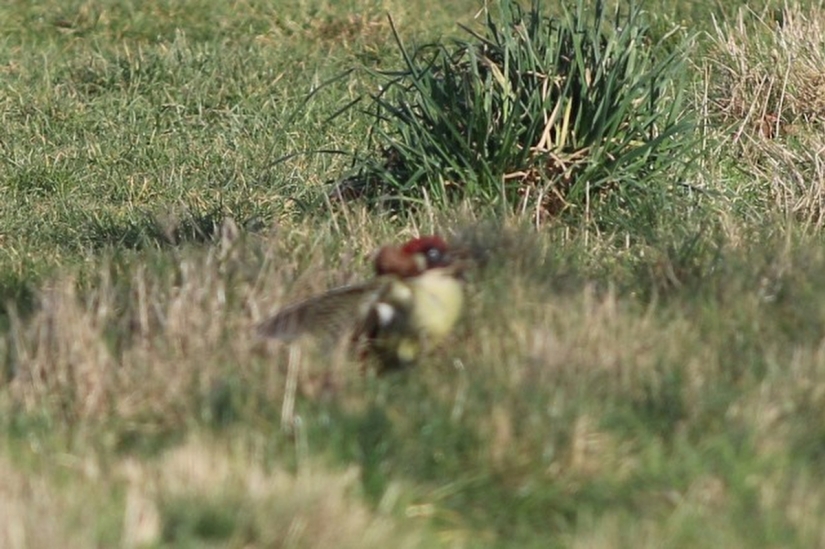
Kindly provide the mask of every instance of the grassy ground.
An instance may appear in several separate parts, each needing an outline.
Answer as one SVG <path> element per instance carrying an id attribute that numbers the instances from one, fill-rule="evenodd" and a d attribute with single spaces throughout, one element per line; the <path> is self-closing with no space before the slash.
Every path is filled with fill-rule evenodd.
<path id="1" fill-rule="evenodd" d="M 459 33 L 456 22 L 472 25 L 478 2 L 300 2 L 112 2 L 8 2 L 0 6 L 0 296 L 5 304 L 0 313 L 0 547 L 477 547 L 808 547 L 825 545 L 825 338 L 825 249 L 822 232 L 825 134 L 825 71 L 822 6 L 738 13 L 695 2 L 657 4 L 655 23 L 693 41 L 692 104 L 702 124 L 693 194 L 676 197 L 655 230 L 606 235 L 588 226 L 531 226 L 529 220 L 466 208 L 396 217 L 330 205 L 323 193 L 350 159 L 340 154 L 290 154 L 321 149 L 351 151 L 362 145 L 368 117 L 342 108 L 375 85 L 365 69 L 392 69 L 400 60 L 384 13 L 389 12 L 405 40 L 424 42 Z M 250 326 L 288 300 L 363 277 L 371 250 L 419 232 L 437 231 L 486 243 L 488 262 L 471 276 L 469 311 L 453 341 L 414 371 L 375 380 L 344 359 L 320 356 L 310 346 L 288 349 L 255 341 Z M 302 365 L 295 393 L 286 389 L 289 362 Z"/>

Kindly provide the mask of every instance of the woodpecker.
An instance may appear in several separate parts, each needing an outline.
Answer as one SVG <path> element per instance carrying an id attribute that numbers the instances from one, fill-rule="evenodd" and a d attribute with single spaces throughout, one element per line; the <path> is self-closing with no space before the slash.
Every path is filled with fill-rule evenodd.
<path id="1" fill-rule="evenodd" d="M 287 307 L 258 325 L 258 333 L 265 337 L 291 341 L 307 333 L 336 343 L 345 336 L 363 359 L 370 355 L 378 359 L 380 373 L 412 366 L 424 350 L 438 344 L 450 333 L 461 315 L 464 299 L 461 261 L 456 259 L 442 237 L 433 235 L 413 239 L 399 247 L 390 245 L 382 247 L 374 258 L 375 278 L 364 283 L 337 288 Z"/>

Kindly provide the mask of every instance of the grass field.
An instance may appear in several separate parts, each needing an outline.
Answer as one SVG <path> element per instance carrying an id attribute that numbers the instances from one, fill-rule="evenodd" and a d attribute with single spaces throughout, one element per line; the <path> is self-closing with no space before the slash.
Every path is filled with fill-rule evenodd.
<path id="1" fill-rule="evenodd" d="M 0 547 L 816 547 L 825 545 L 825 217 L 825 5 L 815 2 L 720 8 L 716 3 L 672 0 L 649 5 L 652 28 L 688 51 L 686 107 L 697 119 L 694 167 L 651 225 L 607 230 L 592 219 L 541 220 L 468 201 L 447 209 L 428 204 L 408 214 L 331 201 L 326 193 L 365 143 L 370 118 L 352 102 L 377 90 L 377 70 L 393 70 L 403 62 L 387 14 L 407 45 L 451 38 L 477 25 L 482 2 L 344 1 L 7 1 L 0 6 L 0 428 Z M 469 275 L 467 312 L 453 340 L 412 371 L 375 378 L 345 358 L 324 356 L 308 345 L 289 348 L 255 340 L 253 324 L 289 301 L 367 276 L 370 253 L 384 243 L 436 231 L 483 248 L 485 263 Z M 287 388 L 289 364 L 300 364 L 296 388 Z"/>

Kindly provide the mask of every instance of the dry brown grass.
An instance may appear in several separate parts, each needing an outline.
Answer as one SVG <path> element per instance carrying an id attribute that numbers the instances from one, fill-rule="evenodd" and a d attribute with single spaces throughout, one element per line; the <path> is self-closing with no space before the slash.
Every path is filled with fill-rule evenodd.
<path id="1" fill-rule="evenodd" d="M 121 463 L 120 472 L 127 484 L 123 539 L 127 547 L 158 541 L 163 533 L 161 519 L 177 506 L 190 502 L 202 507 L 222 509 L 235 506 L 232 515 L 247 511 L 246 527 L 254 531 L 254 541 L 247 547 L 384 547 L 389 546 L 410 547 L 419 545 L 414 537 L 400 532 L 391 517 L 369 509 L 359 499 L 359 475 L 356 467 L 339 473 L 305 463 L 296 475 L 277 468 L 264 469 L 255 453 L 229 448 L 220 443 L 192 440 L 163 454 L 156 462 L 145 462 L 132 459 Z M 237 537 L 229 542 L 233 545 L 243 541 Z M 244 527 L 238 529 L 243 536 Z"/>
<path id="2" fill-rule="evenodd" d="M 825 121 L 825 12 L 821 6 L 805 7 L 793 2 L 781 10 L 757 14 L 743 8 L 735 21 L 716 24 L 705 69 L 705 117 L 716 126 L 714 156 L 733 156 L 732 160 L 747 176 L 747 180 L 736 192 L 752 202 L 755 197 L 773 206 L 778 214 L 820 228 L 824 222 L 825 170 L 822 160 L 825 150 L 822 136 Z"/>
<path id="3" fill-rule="evenodd" d="M 825 225 L 825 159 L 825 142 L 822 131 L 810 128 L 817 133 L 799 136 L 790 144 L 774 141 L 764 141 L 759 143 L 757 149 L 761 161 L 751 167 L 754 176 L 767 185 L 769 196 L 780 214 L 790 219 L 796 219 L 806 225 L 818 229 Z M 819 125 L 825 128 L 825 118 Z"/>
<path id="4" fill-rule="evenodd" d="M 43 548 L 59 546 L 70 548 L 90 547 L 94 545 L 95 527 L 100 504 L 105 501 L 95 489 L 90 489 L 88 481 L 96 476 L 95 465 L 85 470 L 79 466 L 75 471 L 79 478 L 77 482 L 71 482 L 72 491 L 65 490 L 47 475 L 24 470 L 4 456 L 0 458 L 0 547 L 7 549 Z M 78 505 L 84 498 L 93 503 L 86 506 Z"/>
<path id="5" fill-rule="evenodd" d="M 0 547 L 10 549 L 62 547 L 90 547 L 113 542 L 122 547 L 144 547 L 171 544 L 184 537 L 175 529 L 204 526 L 203 521 L 230 521 L 234 530 L 222 541 L 230 546 L 259 547 L 421 547 L 421 539 L 385 512 L 372 510 L 361 501 L 358 469 L 337 471 L 306 463 L 296 475 L 276 467 L 264 468 L 255 452 L 212 441 L 192 439 L 148 461 L 128 457 L 101 469 L 94 456 L 79 457 L 66 454 L 50 457 L 59 461 L 59 468 L 37 473 L 20 468 L 4 458 L 0 463 Z"/>
<path id="6" fill-rule="evenodd" d="M 804 8 L 797 3 L 787 5 L 782 11 L 757 14 L 743 7 L 735 21 L 718 23 L 711 38 L 713 47 L 709 56 L 712 66 L 709 82 L 710 94 L 715 108 L 734 129 L 734 142 L 757 135 L 768 139 L 799 131 L 793 125 L 820 124 L 825 120 L 825 32 L 825 13 L 819 8 Z"/>

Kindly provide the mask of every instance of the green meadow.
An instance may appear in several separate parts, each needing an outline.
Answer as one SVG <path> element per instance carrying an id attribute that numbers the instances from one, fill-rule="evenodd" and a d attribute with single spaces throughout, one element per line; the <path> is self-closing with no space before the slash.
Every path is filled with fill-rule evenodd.
<path id="1" fill-rule="evenodd" d="M 519 547 L 700 547 L 797 548 L 825 546 L 825 67 L 825 6 L 820 2 L 719 3 L 702 0 L 607 4 L 604 19 L 575 27 L 598 10 L 596 1 L 540 6 L 542 18 L 509 20 L 500 2 L 203 0 L 14 0 L 0 9 L 0 547 Z M 329 356 L 308 341 L 289 346 L 257 339 L 254 324 L 293 300 L 369 277 L 371 255 L 380 245 L 436 232 L 471 250 L 476 260 L 467 282 L 467 309 L 455 334 L 412 370 L 377 377 L 340 352 Z"/>

